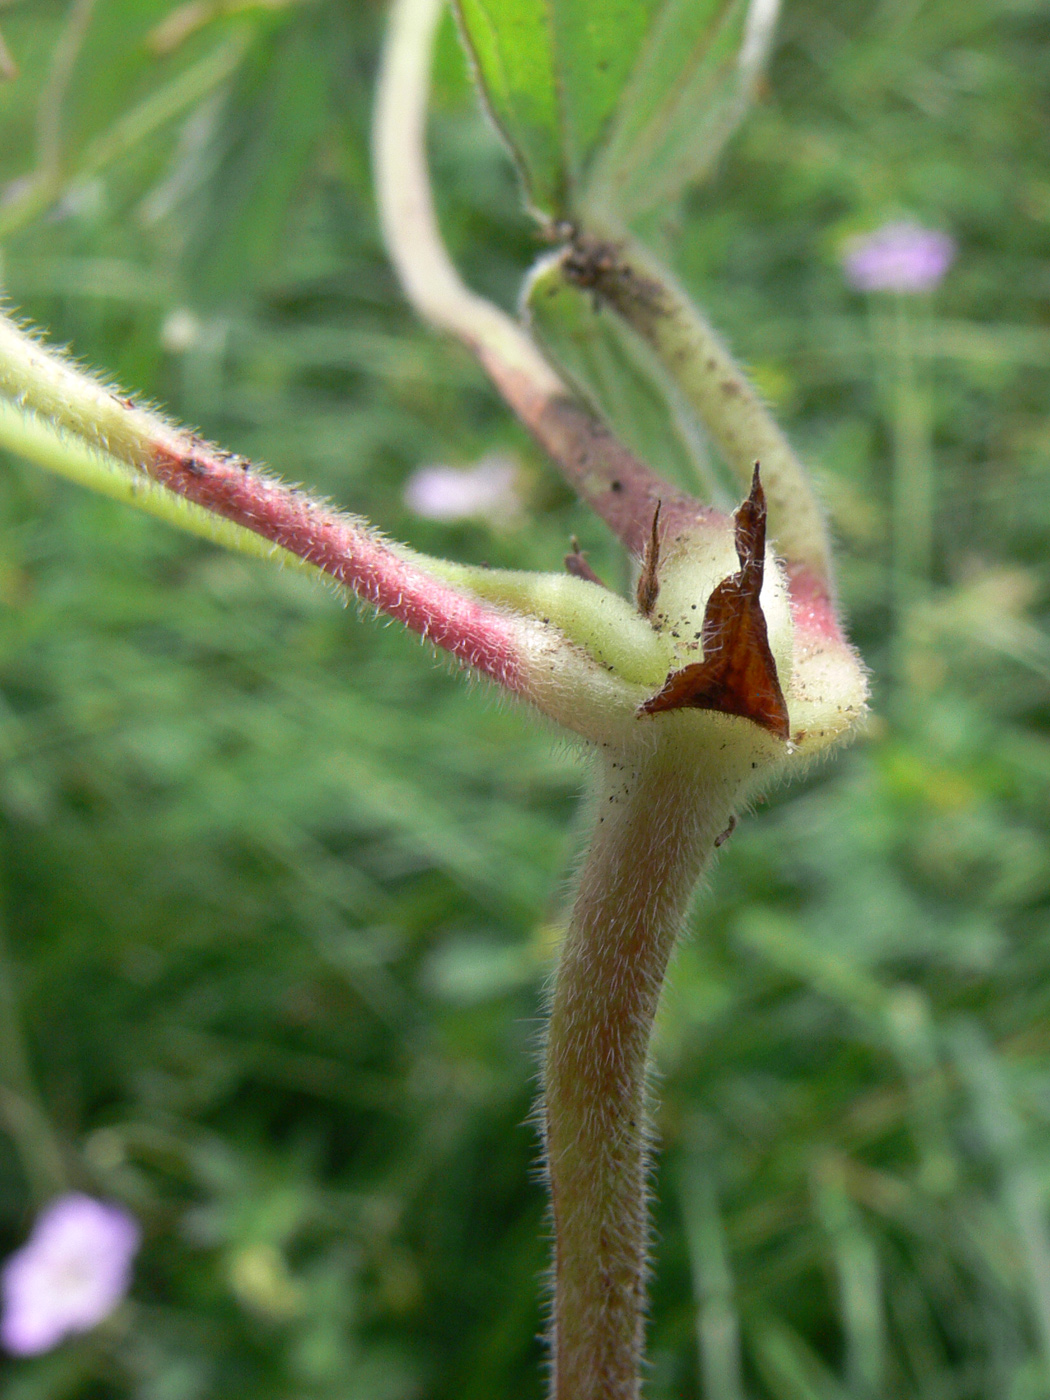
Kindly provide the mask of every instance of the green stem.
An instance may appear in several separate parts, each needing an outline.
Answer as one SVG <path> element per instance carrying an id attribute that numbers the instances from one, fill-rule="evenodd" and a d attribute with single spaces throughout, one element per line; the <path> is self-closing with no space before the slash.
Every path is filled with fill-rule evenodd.
<path id="1" fill-rule="evenodd" d="M 703 867 L 739 798 L 738 785 L 714 765 L 690 762 L 688 717 L 663 715 L 658 734 L 648 733 L 629 751 L 606 751 L 596 802 L 594 836 L 581 876 L 554 986 L 545 1055 L 543 1121 L 555 1231 L 552 1400 L 633 1400 L 639 1393 L 649 1232 L 647 1203 L 651 1137 L 647 1079 L 650 1037 L 667 965 Z"/>
<path id="2" fill-rule="evenodd" d="M 435 214 L 426 161 L 425 136 L 433 41 L 443 0 L 398 0 L 392 5 L 378 86 L 373 131 L 376 195 L 385 242 L 407 298 L 424 319 L 458 338 L 474 355 L 508 405 L 560 469 L 572 488 L 599 514 L 633 553 L 643 554 L 657 500 L 661 502 L 664 532 L 689 527 L 703 514 L 698 502 L 666 484 L 622 445 L 596 417 L 575 400 L 519 323 L 465 285 L 443 245 Z"/>
<path id="3" fill-rule="evenodd" d="M 126 465 L 98 449 L 86 446 L 80 439 L 58 432 L 51 424 L 32 413 L 23 412 L 13 403 L 0 397 L 0 446 L 66 479 L 155 516 L 183 530 L 252 557 L 266 559 L 318 576 L 322 570 L 248 529 L 242 527 L 155 484 L 147 476 L 132 472 Z"/>
<path id="4" fill-rule="evenodd" d="M 0 390 L 8 389 L 15 401 L 0 399 L 0 445 L 72 480 L 230 548 L 330 578 L 535 705 L 557 722 L 593 740 L 619 730 L 666 674 L 671 653 L 629 603 L 601 587 L 569 575 L 539 576 L 464 568 L 388 543 L 361 518 L 345 515 L 256 469 L 245 459 L 223 451 L 117 396 L 0 318 Z"/>
<path id="5" fill-rule="evenodd" d="M 11 401 L 13 406 L 39 416 L 62 436 L 69 435 L 141 472 L 149 472 L 159 442 L 177 451 L 180 440 L 189 439 L 158 413 L 137 406 L 115 389 L 82 372 L 69 357 L 36 341 L 8 317 L 0 314 L 0 397 Z"/>
<path id="6" fill-rule="evenodd" d="M 425 135 L 434 36 L 444 9 L 444 0 L 398 0 L 391 11 L 377 91 L 373 133 L 373 159 L 377 202 L 386 248 L 408 299 L 424 319 L 461 340 L 496 378 L 521 380 L 525 393 L 544 401 L 564 395 L 565 388 L 521 327 L 508 314 L 466 286 L 451 260 L 440 235 L 427 171 Z"/>
<path id="7" fill-rule="evenodd" d="M 826 585 L 831 577 L 831 550 L 822 510 L 805 469 L 778 424 L 712 326 L 673 277 L 645 248 L 618 235 L 607 242 L 584 235 L 578 238 L 563 264 L 567 276 L 590 288 L 641 335 L 698 416 L 720 454 L 742 487 L 748 487 L 756 460 L 760 462 L 768 505 L 770 535 L 785 558 L 808 569 Z"/>

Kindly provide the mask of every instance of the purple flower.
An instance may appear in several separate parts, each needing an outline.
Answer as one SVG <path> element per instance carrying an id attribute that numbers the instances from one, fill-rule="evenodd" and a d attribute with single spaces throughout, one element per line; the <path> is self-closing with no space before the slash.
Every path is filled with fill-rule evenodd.
<path id="1" fill-rule="evenodd" d="M 516 466 L 509 458 L 494 454 L 483 458 L 472 468 L 456 468 L 440 465 L 421 467 L 408 478 L 403 494 L 406 505 L 418 515 L 435 520 L 450 521 L 474 518 L 486 519 L 496 525 L 512 524 L 521 514 L 522 502 L 515 487 Z"/>
<path id="2" fill-rule="evenodd" d="M 856 289 L 862 291 L 894 291 L 902 293 L 915 293 L 933 289 L 939 284 L 955 258 L 956 246 L 954 240 L 942 231 L 927 229 L 913 222 L 902 221 L 887 224 L 869 234 L 850 238 L 843 249 L 842 264 L 847 281 Z"/>
<path id="3" fill-rule="evenodd" d="M 28 1356 L 50 1350 L 69 1333 L 86 1332 L 111 1314 L 127 1293 L 131 1276 L 131 1264 L 140 1242 L 140 1229 L 134 1218 L 120 1206 L 105 1203 L 79 1193 L 68 1193 L 53 1200 L 38 1217 L 28 1241 L 7 1260 L 0 1275 L 1 1302 L 0 1341 L 9 1353 Z"/>

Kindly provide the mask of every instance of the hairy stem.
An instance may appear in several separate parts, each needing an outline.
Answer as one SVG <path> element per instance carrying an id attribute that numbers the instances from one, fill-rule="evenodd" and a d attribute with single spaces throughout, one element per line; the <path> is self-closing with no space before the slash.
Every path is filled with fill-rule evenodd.
<path id="1" fill-rule="evenodd" d="M 538 577 L 453 565 L 389 542 L 363 520 L 341 512 L 259 469 L 246 459 L 220 449 L 102 385 L 0 316 L 0 444 L 52 471 L 232 549 L 325 575 L 473 668 L 532 703 L 557 722 L 593 740 L 624 724 L 662 675 L 666 661 L 653 633 L 622 598 L 570 576 Z"/>
<path id="2" fill-rule="evenodd" d="M 144 475 L 131 471 L 120 461 L 70 435 L 57 432 L 50 422 L 33 413 L 20 410 L 13 402 L 0 398 L 0 446 L 66 479 L 146 513 L 231 550 L 318 575 L 321 571 L 266 539 L 164 489 Z"/>
<path id="3" fill-rule="evenodd" d="M 596 802 L 594 836 L 582 872 L 554 986 L 545 1056 L 543 1122 L 555 1231 L 552 1400 L 633 1400 L 639 1393 L 649 1232 L 647 1207 L 650 1139 L 647 1076 L 650 1037 L 668 961 L 704 863 L 729 821 L 739 791 L 724 770 L 692 763 L 682 753 L 689 745 L 688 722 L 663 715 L 656 741 L 647 752 L 607 753 Z"/>
<path id="4" fill-rule="evenodd" d="M 801 566 L 827 586 L 831 573 L 831 551 L 822 512 L 806 471 L 777 423 L 714 329 L 666 269 L 660 266 L 649 252 L 630 240 L 605 241 L 580 235 L 562 263 L 567 277 L 588 288 L 634 327 L 648 344 L 689 402 L 742 487 L 748 484 L 756 461 L 760 461 L 769 510 L 770 535 L 790 565 Z"/>
<path id="5" fill-rule="evenodd" d="M 148 509 L 190 529 L 247 552 L 268 552 L 263 541 L 328 577 L 508 689 L 525 695 L 534 691 L 534 651 L 547 650 L 547 670 L 556 672 L 561 653 L 556 635 L 536 646 L 521 619 L 488 604 L 430 571 L 426 558 L 392 546 L 362 519 L 342 513 L 254 467 L 247 459 L 219 449 L 103 386 L 0 316 L 0 443 L 50 469 Z M 254 551 L 245 535 L 255 536 L 262 547 Z"/>
<path id="6" fill-rule="evenodd" d="M 447 253 L 437 224 L 428 175 L 425 144 L 432 44 L 443 0 L 396 0 L 391 12 L 376 101 L 373 148 L 377 198 L 387 248 L 408 299 L 425 320 L 456 337 L 473 353 L 511 409 L 560 469 L 574 491 L 594 509 L 633 553 L 643 551 L 657 501 L 661 501 L 662 530 L 668 535 L 694 522 L 703 509 L 689 496 L 672 488 L 618 442 L 605 426 L 575 400 L 519 323 L 464 284 Z"/>

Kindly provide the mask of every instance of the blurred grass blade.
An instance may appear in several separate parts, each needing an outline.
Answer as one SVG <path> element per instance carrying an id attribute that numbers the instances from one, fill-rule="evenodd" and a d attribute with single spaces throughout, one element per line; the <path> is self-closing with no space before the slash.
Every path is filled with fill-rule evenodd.
<path id="1" fill-rule="evenodd" d="M 766 909 L 756 909 L 745 914 L 738 923 L 737 933 L 742 942 L 787 975 L 796 977 L 822 995 L 845 1006 L 854 1014 L 874 1028 L 880 1028 L 887 1004 L 887 992 L 866 970 L 842 955 L 803 935 L 792 920 Z"/>
<path id="2" fill-rule="evenodd" d="M 767 47 L 777 6 L 774 0 L 623 0 L 455 0 L 482 93 L 519 166 L 531 204 L 540 215 L 555 220 L 599 215 L 621 221 L 665 203 L 710 166 L 740 119 Z"/>
<path id="3" fill-rule="evenodd" d="M 123 114 L 109 128 L 98 135 L 86 148 L 76 170 L 77 178 L 85 178 L 103 169 L 132 150 L 217 88 L 236 70 L 248 46 L 250 33 L 244 30 L 235 33 L 226 41 L 217 45 L 204 57 Z"/>
<path id="4" fill-rule="evenodd" d="M 1017 1249 L 1024 1264 L 1030 1311 L 1043 1354 L 1044 1368 L 1043 1385 L 1050 1384 L 1050 1230 L 1048 1226 L 1046 1192 L 1027 1151 L 1024 1131 L 1013 1106 L 1011 1090 L 1001 1060 L 975 1023 L 970 1022 L 958 1028 L 952 1037 L 957 1065 L 972 1096 L 981 1133 L 999 1171 L 1002 1201 L 1015 1235 Z"/>
<path id="5" fill-rule="evenodd" d="M 14 81 L 18 76 L 19 70 L 1 32 L 0 34 L 0 81 Z"/>
<path id="6" fill-rule="evenodd" d="M 361 809 L 378 828 L 392 830 L 406 838 L 411 848 L 424 851 L 430 860 L 494 910 L 510 908 L 521 917 L 526 919 L 537 904 L 541 888 L 538 874 L 523 861 L 513 861 L 502 839 L 492 839 L 491 830 L 481 837 L 469 831 L 457 817 L 450 801 L 443 803 L 434 791 L 423 791 L 411 778 L 389 771 L 383 764 L 370 762 L 362 751 L 341 753 L 332 759 L 332 768 L 356 794 Z"/>
<path id="7" fill-rule="evenodd" d="M 778 1400 L 850 1400 L 848 1392 L 824 1365 L 801 1337 L 781 1321 L 767 1322 L 758 1328 L 755 1341 L 756 1359 L 771 1396 Z"/>
<path id="8" fill-rule="evenodd" d="M 70 160 L 64 174 L 57 164 L 28 175 L 18 194 L 0 212 L 0 237 L 6 237 L 24 226 L 55 201 L 66 187 L 90 179 L 150 140 L 159 131 L 216 89 L 235 71 L 247 48 L 250 36 L 246 30 L 238 32 L 119 116 Z"/>
<path id="9" fill-rule="evenodd" d="M 883 1393 L 886 1344 L 880 1263 L 876 1246 L 848 1192 L 842 1162 L 832 1157 L 820 1162 L 816 1173 L 815 1190 L 818 1213 L 829 1235 L 838 1278 L 841 1313 L 846 1345 L 846 1368 L 851 1394 L 875 1397 Z"/>
<path id="10" fill-rule="evenodd" d="M 164 17 L 149 33 L 146 42 L 151 51 L 158 55 L 165 55 L 176 50 L 200 31 L 232 14 L 242 14 L 253 11 L 273 11 L 304 3 L 304 0 L 185 0 Z"/>
<path id="11" fill-rule="evenodd" d="M 684 1157 L 680 1171 L 679 1190 L 690 1261 L 696 1310 L 697 1340 L 705 1400 L 744 1400 L 745 1394 L 741 1372 L 740 1331 L 724 1231 L 714 1184 L 709 1173 L 704 1171 L 697 1155 L 692 1152 Z"/>
<path id="12" fill-rule="evenodd" d="M 4 271 L 8 285 L 17 286 L 20 299 L 42 295 L 105 300 L 120 303 L 167 307 L 176 298 L 172 279 L 153 267 L 124 258 L 102 257 L 15 256 L 5 259 Z"/>
<path id="13" fill-rule="evenodd" d="M 886 1008 L 886 1026 L 891 1046 L 907 1080 L 911 1110 L 912 1131 L 921 1160 L 919 1183 L 936 1196 L 942 1194 L 959 1181 L 961 1167 L 949 1127 L 950 1106 L 938 1046 L 938 1033 L 928 999 L 917 987 L 897 986 L 889 995 Z"/>
<path id="14" fill-rule="evenodd" d="M 304 11 L 252 46 L 224 97 L 220 118 L 209 125 L 204 153 L 188 152 L 189 175 L 184 182 L 187 193 L 176 221 L 183 224 L 196 301 L 236 302 L 242 288 L 265 276 L 300 215 L 298 202 L 329 119 L 328 73 L 335 84 L 338 56 L 315 13 Z M 192 171 L 198 164 L 206 169 L 206 178 L 195 186 Z"/>

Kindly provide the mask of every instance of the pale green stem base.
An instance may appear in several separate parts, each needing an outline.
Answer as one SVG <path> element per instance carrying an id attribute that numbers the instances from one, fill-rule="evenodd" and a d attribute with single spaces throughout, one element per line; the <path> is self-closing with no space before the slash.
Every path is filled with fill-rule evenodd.
<path id="1" fill-rule="evenodd" d="M 647 1205 L 650 1145 L 647 1076 L 650 1037 L 666 968 L 700 874 L 739 797 L 738 782 L 691 762 L 687 716 L 667 716 L 652 750 L 627 756 L 605 753 L 602 780 L 595 802 L 593 841 L 583 868 L 553 992 L 544 1071 L 544 1130 L 555 1230 L 551 1400 L 633 1400 L 639 1394 L 649 1233 Z"/>

